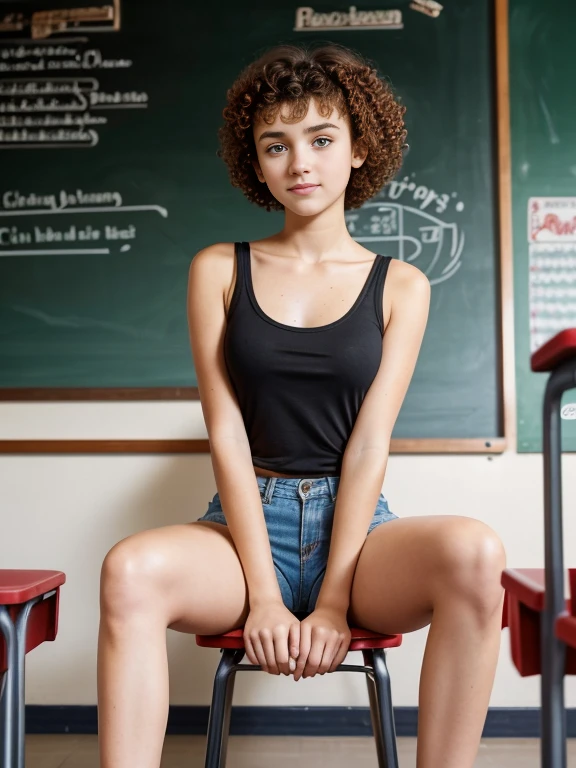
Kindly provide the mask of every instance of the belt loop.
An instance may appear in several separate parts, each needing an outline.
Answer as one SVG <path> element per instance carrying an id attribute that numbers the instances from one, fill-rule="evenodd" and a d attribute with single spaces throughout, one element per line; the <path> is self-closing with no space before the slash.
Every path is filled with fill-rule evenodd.
<path id="1" fill-rule="evenodd" d="M 337 498 L 338 485 L 339 477 L 327 477 L 326 479 L 328 484 L 332 502 L 335 502 Z"/>
<path id="2" fill-rule="evenodd" d="M 264 493 L 264 500 L 266 504 L 270 504 L 272 499 L 275 486 L 276 482 L 276 477 L 267 477 Z"/>

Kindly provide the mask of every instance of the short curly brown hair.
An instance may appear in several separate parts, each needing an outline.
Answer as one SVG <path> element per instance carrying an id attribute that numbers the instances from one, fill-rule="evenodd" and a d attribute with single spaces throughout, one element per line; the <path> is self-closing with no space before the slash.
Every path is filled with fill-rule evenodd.
<path id="1" fill-rule="evenodd" d="M 307 112 L 310 98 L 314 98 L 323 117 L 327 117 L 335 106 L 340 115 L 348 116 L 353 144 L 369 151 L 361 168 L 352 168 L 344 199 L 344 209 L 359 208 L 393 178 L 401 167 L 406 136 L 403 117 L 406 109 L 395 96 L 389 83 L 381 78 L 372 63 L 350 49 L 338 44 L 330 44 L 315 48 L 285 44 L 273 47 L 244 69 L 227 92 L 227 104 L 222 113 L 226 123 L 218 130 L 220 148 L 217 153 L 227 164 L 232 185 L 240 188 L 248 200 L 268 210 L 283 210 L 284 206 L 275 199 L 266 185 L 259 182 L 252 163 L 257 157 L 252 128 L 253 121 L 260 119 L 269 124 L 273 122 L 284 103 L 291 108 L 286 122 L 298 122 Z"/>

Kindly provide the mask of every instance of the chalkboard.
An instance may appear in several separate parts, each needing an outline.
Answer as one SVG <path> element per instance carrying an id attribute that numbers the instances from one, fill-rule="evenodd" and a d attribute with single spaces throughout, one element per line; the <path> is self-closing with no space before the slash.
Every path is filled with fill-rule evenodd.
<path id="1" fill-rule="evenodd" d="M 101 5 L 91 0 L 82 15 L 39 13 L 59 6 L 51 1 L 2 3 L 0 58 L 0 391 L 23 394 L 35 388 L 88 388 L 103 393 L 162 387 L 175 398 L 197 384 L 190 352 L 185 308 L 188 267 L 195 252 L 213 242 L 260 239 L 281 229 L 283 215 L 258 209 L 229 184 L 226 168 L 215 154 L 226 90 L 243 67 L 272 44 L 341 42 L 368 57 L 390 81 L 406 107 L 409 150 L 398 178 L 362 208 L 345 213 L 350 233 L 368 249 L 416 264 L 433 283 L 430 319 L 416 371 L 394 432 L 393 438 L 450 440 L 503 437 L 500 350 L 494 39 L 494 8 L 488 0 L 461 0 L 438 7 L 427 0 L 399 0 L 392 5 L 373 0 L 345 11 L 327 0 L 311 9 L 283 0 L 245 4 L 224 0 L 211 10 L 185 0 L 125 0 Z"/>
<path id="2" fill-rule="evenodd" d="M 515 314 L 518 445 L 518 452 L 542 451 L 542 403 L 548 374 L 535 374 L 530 371 L 530 354 L 549 338 L 565 328 L 576 327 L 576 127 L 574 100 L 570 94 L 576 77 L 573 36 L 576 25 L 576 6 L 556 0 L 543 4 L 535 0 L 514 0 L 510 17 L 510 66 Z M 562 401 L 562 443 L 564 451 L 576 451 L 576 389 L 565 392 Z"/>

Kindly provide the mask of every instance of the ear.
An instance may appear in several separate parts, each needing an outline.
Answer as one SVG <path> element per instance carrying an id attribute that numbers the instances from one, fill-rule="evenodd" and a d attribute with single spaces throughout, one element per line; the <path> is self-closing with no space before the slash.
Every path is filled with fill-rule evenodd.
<path id="1" fill-rule="evenodd" d="M 364 144 L 359 142 L 355 146 L 353 150 L 351 163 L 353 168 L 357 168 L 361 167 L 365 160 L 368 154 L 368 147 Z"/>
<path id="2" fill-rule="evenodd" d="M 265 183 L 265 179 L 263 175 L 259 164 L 257 160 L 251 160 L 252 164 L 259 181 L 263 183 Z"/>

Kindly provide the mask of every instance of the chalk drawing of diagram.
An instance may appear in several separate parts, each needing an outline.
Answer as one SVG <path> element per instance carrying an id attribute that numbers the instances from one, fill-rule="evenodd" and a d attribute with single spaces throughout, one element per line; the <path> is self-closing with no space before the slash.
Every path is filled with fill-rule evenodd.
<path id="1" fill-rule="evenodd" d="M 456 223 L 447 223 L 432 215 L 413 207 L 389 202 L 375 202 L 365 204 L 359 211 L 346 211 L 346 222 L 350 233 L 356 242 L 385 243 L 384 254 L 415 264 L 428 278 L 432 285 L 444 282 L 454 275 L 461 265 L 461 256 L 464 244 L 464 234 Z"/>

